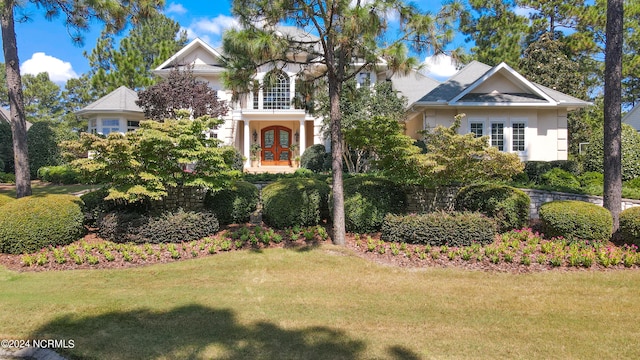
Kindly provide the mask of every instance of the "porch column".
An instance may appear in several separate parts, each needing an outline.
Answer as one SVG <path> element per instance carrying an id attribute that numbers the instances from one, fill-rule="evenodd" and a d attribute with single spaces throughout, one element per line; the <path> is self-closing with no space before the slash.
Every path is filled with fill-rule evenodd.
<path id="1" fill-rule="evenodd" d="M 299 133 L 299 154 L 301 157 L 303 153 L 306 148 L 306 137 L 305 124 L 305 120 L 300 120 Z"/>
<path id="2" fill-rule="evenodd" d="M 250 153 L 250 129 L 249 120 L 245 119 L 244 120 L 244 129 L 243 150 L 243 154 L 246 158 L 245 164 L 245 168 L 249 168 L 251 163 L 250 158 L 251 154 Z"/>

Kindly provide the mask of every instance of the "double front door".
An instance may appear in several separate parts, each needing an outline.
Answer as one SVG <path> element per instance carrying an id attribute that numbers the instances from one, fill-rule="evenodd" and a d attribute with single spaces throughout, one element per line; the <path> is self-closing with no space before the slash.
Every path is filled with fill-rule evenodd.
<path id="1" fill-rule="evenodd" d="M 276 166 L 281 165 L 286 166 L 290 165 L 291 157 L 291 152 L 290 148 L 291 142 L 291 129 L 281 126 L 270 126 L 261 130 L 262 158 L 262 164 L 267 166 L 272 165 Z"/>

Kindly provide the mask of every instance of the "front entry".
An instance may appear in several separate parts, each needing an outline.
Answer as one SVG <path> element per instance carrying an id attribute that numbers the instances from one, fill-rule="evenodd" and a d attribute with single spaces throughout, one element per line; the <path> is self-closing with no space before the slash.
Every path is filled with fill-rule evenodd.
<path id="1" fill-rule="evenodd" d="M 280 166 L 278 165 L 286 166 L 290 165 L 291 156 L 291 152 L 289 148 L 291 143 L 291 129 L 281 126 L 270 126 L 261 130 L 262 150 L 262 165 L 269 166 Z"/>

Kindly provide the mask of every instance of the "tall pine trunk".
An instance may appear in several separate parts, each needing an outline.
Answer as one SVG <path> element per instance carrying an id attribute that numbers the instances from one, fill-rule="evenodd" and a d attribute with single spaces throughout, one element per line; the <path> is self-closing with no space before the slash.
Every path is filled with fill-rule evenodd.
<path id="1" fill-rule="evenodd" d="M 622 70 L 623 22 L 623 0 L 607 0 L 607 9 L 605 64 L 604 109 L 604 194 L 603 205 L 611 212 L 613 219 L 613 232 L 617 231 L 619 224 L 619 216 L 621 209 L 622 176 L 621 161 L 621 92 Z"/>
<path id="2" fill-rule="evenodd" d="M 343 164 L 342 160 L 343 152 L 343 143 L 341 125 L 340 96 L 341 88 L 341 83 L 333 74 L 328 75 L 328 82 L 330 106 L 330 120 L 331 142 L 332 165 L 333 207 L 333 232 L 332 236 L 334 245 L 345 245 L 346 241 L 343 181 Z"/>
<path id="3" fill-rule="evenodd" d="M 13 140 L 17 198 L 19 198 L 31 195 L 30 173 L 28 155 L 27 134 L 21 78 L 19 67 L 19 62 L 16 37 L 14 23 L 14 1 L 10 0 L 5 0 L 3 5 L 2 14 L 0 14 L 0 24 L 2 35 L 9 103 L 10 103 L 10 118 Z"/>

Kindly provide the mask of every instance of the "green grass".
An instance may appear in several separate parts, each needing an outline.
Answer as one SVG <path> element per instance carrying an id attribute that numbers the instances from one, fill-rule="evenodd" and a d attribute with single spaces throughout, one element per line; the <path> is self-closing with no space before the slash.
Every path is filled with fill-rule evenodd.
<path id="1" fill-rule="evenodd" d="M 599 359 L 640 358 L 640 347 L 636 346 L 640 331 L 639 305 L 640 271 L 556 271 L 519 275 L 448 269 L 409 270 L 373 264 L 334 246 L 305 251 L 277 249 L 224 253 L 211 257 L 125 270 L 87 270 L 17 273 L 0 268 L 0 339 L 43 339 L 74 340 L 75 348 L 60 352 L 70 358 L 93 359 L 214 359 L 449 359 L 515 359 Z"/>
<path id="2" fill-rule="evenodd" d="M 35 195 L 58 194 L 72 194 L 91 189 L 96 189 L 100 187 L 100 185 L 77 184 L 71 185 L 56 185 L 42 182 L 38 181 L 32 181 L 32 194 Z M 16 195 L 15 185 L 11 184 L 4 184 L 0 188 L 0 194 L 4 194 L 13 197 L 17 196 Z"/>

